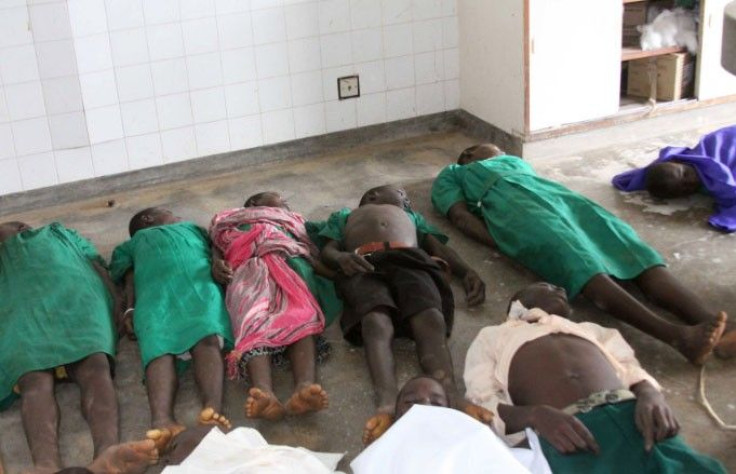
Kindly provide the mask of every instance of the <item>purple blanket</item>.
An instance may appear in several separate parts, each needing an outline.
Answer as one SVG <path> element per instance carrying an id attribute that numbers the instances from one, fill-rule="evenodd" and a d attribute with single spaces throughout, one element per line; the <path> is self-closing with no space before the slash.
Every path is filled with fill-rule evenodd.
<path id="1" fill-rule="evenodd" d="M 734 177 L 736 173 L 736 124 L 718 130 L 704 136 L 694 148 L 676 147 L 665 147 L 660 151 L 659 158 L 649 165 L 669 161 L 675 161 L 690 164 L 695 168 L 699 175 L 704 188 L 715 201 L 715 211 L 710 217 L 708 221 L 712 226 L 727 232 L 736 232 L 736 181 Z M 613 185 L 618 189 L 624 191 L 633 191 L 645 189 L 645 183 L 646 167 L 629 171 L 615 176 L 612 181 Z"/>

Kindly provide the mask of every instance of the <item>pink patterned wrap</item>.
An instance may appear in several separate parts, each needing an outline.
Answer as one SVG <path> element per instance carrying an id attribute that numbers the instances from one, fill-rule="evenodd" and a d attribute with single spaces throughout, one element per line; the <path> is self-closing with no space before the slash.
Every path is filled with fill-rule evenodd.
<path id="1" fill-rule="evenodd" d="M 235 338 L 235 349 L 227 356 L 228 376 L 234 379 L 238 374 L 238 364 L 242 356 L 255 349 L 266 347 L 272 348 L 288 346 L 308 336 L 321 333 L 324 328 L 324 316 L 316 300 L 301 277 L 288 266 L 286 259 L 292 257 L 317 257 L 318 251 L 307 235 L 305 228 L 305 219 L 300 215 L 280 208 L 266 207 L 249 207 L 222 211 L 211 220 L 210 233 L 213 242 L 222 252 L 226 260 L 233 270 L 233 278 L 226 291 L 226 305 L 228 309 Z M 237 228 L 244 224 L 251 224 L 250 230 L 242 231 Z M 283 232 L 289 232 L 294 238 L 290 237 Z"/>

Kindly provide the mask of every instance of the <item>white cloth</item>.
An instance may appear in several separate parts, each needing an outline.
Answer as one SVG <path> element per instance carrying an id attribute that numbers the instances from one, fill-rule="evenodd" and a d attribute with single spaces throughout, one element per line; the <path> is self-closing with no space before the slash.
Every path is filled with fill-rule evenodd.
<path id="1" fill-rule="evenodd" d="M 511 450 L 485 425 L 458 410 L 416 404 L 376 441 L 363 451 L 350 465 L 354 474 L 527 474 L 531 472 L 517 460 Z M 530 464 L 542 462 L 547 466 L 540 449 L 536 457 L 529 449 L 520 451 Z M 551 472 L 537 469 L 533 474 L 543 474 Z"/>
<path id="2" fill-rule="evenodd" d="M 498 414 L 497 404 L 514 405 L 508 391 L 508 377 L 512 359 L 521 346 L 528 342 L 551 334 L 560 333 L 574 335 L 586 340 L 597 346 L 609 361 L 624 387 L 629 388 L 636 383 L 646 380 L 659 390 L 659 384 L 640 365 L 632 349 L 617 330 L 606 328 L 590 322 L 576 323 L 556 315 L 550 315 L 538 308 L 533 308 L 524 316 L 524 320 L 514 319 L 496 326 L 489 326 L 482 329 L 469 347 L 466 358 L 464 374 L 467 399 L 486 408 L 494 413 L 493 428 L 501 436 L 505 435 L 505 424 Z M 520 436 L 504 436 L 509 444 L 513 445 L 520 441 Z"/>
<path id="3" fill-rule="evenodd" d="M 225 434 L 215 426 L 203 439 L 191 454 L 180 465 L 166 467 L 161 474 L 333 474 L 343 454 L 337 453 L 318 453 L 302 448 L 274 445 L 269 445 L 256 429 L 248 428 L 237 428 Z"/>

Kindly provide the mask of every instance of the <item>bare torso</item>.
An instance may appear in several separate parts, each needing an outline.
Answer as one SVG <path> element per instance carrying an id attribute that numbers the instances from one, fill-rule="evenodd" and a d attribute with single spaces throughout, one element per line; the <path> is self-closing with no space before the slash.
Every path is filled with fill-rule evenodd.
<path id="1" fill-rule="evenodd" d="M 515 405 L 547 405 L 561 409 L 597 391 L 625 388 L 619 379 L 607 358 L 593 343 L 579 337 L 567 334 L 551 334 L 526 343 L 516 353 L 511 362 L 508 381 L 509 385 L 509 393 Z"/>
<path id="2" fill-rule="evenodd" d="M 394 205 L 382 204 L 366 204 L 352 211 L 347 221 L 344 233 L 344 245 L 346 251 L 352 251 L 364 244 L 371 242 L 381 242 L 386 241 L 401 242 L 410 246 L 417 246 L 416 227 L 404 210 Z"/>

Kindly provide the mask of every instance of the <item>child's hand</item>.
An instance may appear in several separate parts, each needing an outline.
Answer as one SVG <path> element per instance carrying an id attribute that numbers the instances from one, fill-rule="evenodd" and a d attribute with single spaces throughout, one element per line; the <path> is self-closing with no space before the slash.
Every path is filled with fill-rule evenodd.
<path id="1" fill-rule="evenodd" d="M 467 272 L 463 279 L 463 285 L 466 293 L 468 306 L 474 306 L 482 303 L 485 299 L 485 284 L 473 270 Z"/>
<path id="2" fill-rule="evenodd" d="M 219 283 L 226 285 L 230 283 L 233 276 L 233 272 L 231 268 L 224 259 L 214 258 L 212 265 L 212 269 L 211 269 L 213 278 Z"/>
<path id="3" fill-rule="evenodd" d="M 351 276 L 358 273 L 363 273 L 372 272 L 374 268 L 364 257 L 351 252 L 341 252 L 337 260 L 340 270 L 347 276 Z"/>
<path id="4" fill-rule="evenodd" d="M 127 308 L 122 314 L 118 320 L 118 334 L 125 334 L 129 340 L 137 340 L 134 330 L 133 315 L 134 317 L 134 308 Z"/>

